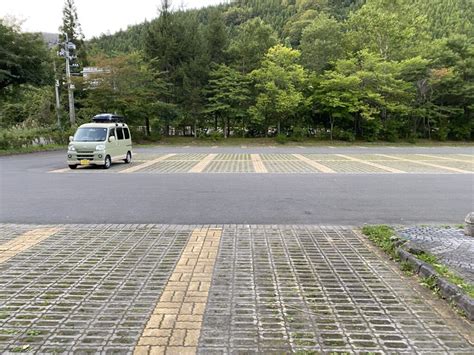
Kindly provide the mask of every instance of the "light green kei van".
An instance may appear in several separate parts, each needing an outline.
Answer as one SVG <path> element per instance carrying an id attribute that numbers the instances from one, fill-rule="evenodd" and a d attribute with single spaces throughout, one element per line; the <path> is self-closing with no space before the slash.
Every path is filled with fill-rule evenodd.
<path id="1" fill-rule="evenodd" d="M 92 123 L 83 124 L 76 130 L 75 135 L 69 137 L 69 143 L 67 155 L 67 163 L 70 169 L 74 169 L 78 166 L 100 165 L 105 169 L 109 169 L 113 162 L 122 161 L 126 163 L 130 163 L 132 159 L 132 146 L 130 130 L 127 125 L 123 122 L 123 118 L 119 116 L 111 114 L 101 114 L 94 116 Z"/>

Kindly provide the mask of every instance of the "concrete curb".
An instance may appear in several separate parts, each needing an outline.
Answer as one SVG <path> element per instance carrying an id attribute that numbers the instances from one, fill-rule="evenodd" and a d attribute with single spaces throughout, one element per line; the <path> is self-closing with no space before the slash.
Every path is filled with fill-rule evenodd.
<path id="1" fill-rule="evenodd" d="M 453 303 L 466 314 L 467 319 L 474 322 L 474 299 L 463 292 L 461 288 L 441 277 L 432 266 L 425 262 L 420 260 L 413 254 L 401 247 L 397 247 L 396 252 L 400 258 L 401 261 L 409 263 L 415 273 L 425 278 L 431 277 L 436 280 L 436 284 L 442 297 Z"/>

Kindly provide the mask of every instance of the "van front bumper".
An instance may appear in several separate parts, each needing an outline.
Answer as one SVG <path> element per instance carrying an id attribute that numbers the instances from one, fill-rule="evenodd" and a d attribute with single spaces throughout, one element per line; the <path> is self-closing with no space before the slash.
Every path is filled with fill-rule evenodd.
<path id="1" fill-rule="evenodd" d="M 105 165 L 105 153 L 100 151 L 96 152 L 87 152 L 87 153 L 72 151 L 67 152 L 67 165 L 81 165 L 81 161 L 88 161 L 88 164 L 84 165 Z"/>

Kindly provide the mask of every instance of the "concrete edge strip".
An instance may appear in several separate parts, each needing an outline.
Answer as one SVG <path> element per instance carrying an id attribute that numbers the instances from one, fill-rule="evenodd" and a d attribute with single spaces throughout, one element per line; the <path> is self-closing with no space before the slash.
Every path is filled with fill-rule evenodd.
<path id="1" fill-rule="evenodd" d="M 434 155 L 422 154 L 415 154 L 415 155 L 423 157 L 435 158 L 441 160 L 445 160 L 455 162 L 472 163 L 474 163 L 474 160 L 470 162 L 462 159 L 451 158 L 438 156 Z"/>
<path id="2" fill-rule="evenodd" d="M 320 172 L 325 173 L 336 173 L 335 171 L 328 167 L 310 159 L 300 154 L 293 154 L 291 155 L 295 157 L 299 160 L 302 161 L 311 166 L 315 168 Z"/>
<path id="3" fill-rule="evenodd" d="M 359 159 L 345 155 L 340 154 L 336 154 L 336 155 L 347 159 L 352 161 L 364 164 L 378 168 L 392 173 L 406 173 L 406 171 L 404 171 L 397 169 L 389 167 L 376 163 Z"/>
<path id="4" fill-rule="evenodd" d="M 222 228 L 214 228 L 204 229 L 197 228 L 192 233 L 173 272 L 170 277 L 151 316 L 142 333 L 134 350 L 134 354 L 168 353 L 172 352 L 178 354 L 184 353 L 189 354 L 196 354 L 203 318 L 206 306 L 222 232 Z"/>
<path id="5" fill-rule="evenodd" d="M 413 271 L 421 277 L 426 278 L 434 278 L 443 298 L 447 299 L 448 301 L 452 302 L 465 313 L 468 320 L 470 321 L 474 321 L 474 300 L 466 294 L 456 285 L 448 281 L 438 274 L 432 266 L 425 262 L 418 259 L 415 255 L 399 246 L 396 250 L 401 262 L 406 262 L 410 264 L 413 269 Z"/>
<path id="6" fill-rule="evenodd" d="M 204 170 L 211 162 L 217 155 L 218 154 L 209 154 L 201 160 L 188 171 L 188 173 L 200 173 L 204 171 Z"/>
<path id="7" fill-rule="evenodd" d="M 403 161 L 421 165 L 433 167 L 440 169 L 443 169 L 459 173 L 472 173 L 470 172 L 465 170 L 454 168 L 444 166 L 436 164 L 429 163 L 420 161 L 416 161 L 408 159 L 391 156 L 383 154 L 377 154 L 375 155 L 386 157 L 388 157 L 399 161 Z"/>
<path id="8" fill-rule="evenodd" d="M 0 245 L 0 264 L 12 258 L 18 254 L 34 246 L 62 229 L 58 227 L 53 227 L 51 228 L 37 228 L 27 232 L 7 242 Z"/>
<path id="9" fill-rule="evenodd" d="M 162 156 L 153 160 L 148 161 L 142 164 L 136 165 L 118 172 L 119 173 L 128 173 L 135 172 L 142 169 L 150 166 L 156 163 L 164 160 L 171 157 L 177 155 L 175 154 L 168 154 L 163 156 Z"/>
<path id="10" fill-rule="evenodd" d="M 259 154 L 251 154 L 251 160 L 256 173 L 268 173 L 268 171 L 263 162 Z"/>

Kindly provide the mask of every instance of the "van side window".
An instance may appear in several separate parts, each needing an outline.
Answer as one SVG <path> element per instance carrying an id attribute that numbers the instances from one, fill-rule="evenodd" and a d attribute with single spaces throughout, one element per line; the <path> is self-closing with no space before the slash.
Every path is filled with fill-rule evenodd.
<path id="1" fill-rule="evenodd" d="M 111 128 L 109 131 L 109 137 L 108 135 L 109 139 L 111 137 L 115 137 L 115 128 Z"/>
<path id="2" fill-rule="evenodd" d="M 119 140 L 123 140 L 124 138 L 122 127 L 117 127 L 119 128 L 116 128 L 117 135 L 117 139 Z"/>
<path id="3" fill-rule="evenodd" d="M 130 136 L 129 129 L 127 128 L 122 129 L 124 130 L 125 139 L 130 139 Z"/>

